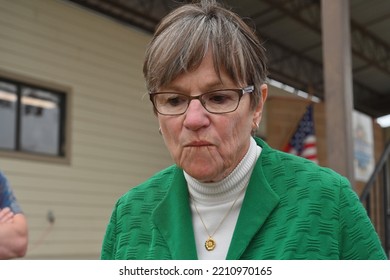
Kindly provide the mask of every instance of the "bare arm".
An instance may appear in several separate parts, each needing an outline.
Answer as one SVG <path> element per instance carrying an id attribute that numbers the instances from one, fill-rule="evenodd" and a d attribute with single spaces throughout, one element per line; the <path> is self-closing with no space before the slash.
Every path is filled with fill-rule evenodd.
<path id="1" fill-rule="evenodd" d="M 8 259 L 22 257 L 24 256 L 27 250 L 28 240 L 28 235 L 27 222 L 25 216 L 22 214 L 16 214 L 12 213 L 8 207 L 0 210 L 0 259 Z"/>

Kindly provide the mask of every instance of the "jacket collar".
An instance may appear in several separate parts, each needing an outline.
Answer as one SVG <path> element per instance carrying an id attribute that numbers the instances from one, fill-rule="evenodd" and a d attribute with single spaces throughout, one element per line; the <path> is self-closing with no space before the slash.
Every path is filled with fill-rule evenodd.
<path id="1" fill-rule="evenodd" d="M 152 218 L 155 224 L 166 241 L 173 259 L 196 260 L 197 258 L 197 254 L 193 229 L 191 212 L 189 204 L 189 195 L 186 181 L 182 169 L 176 168 L 172 180 L 169 184 L 167 194 L 155 210 Z"/>
<path id="2" fill-rule="evenodd" d="M 246 192 L 243 203 L 236 225 L 226 259 L 229 260 L 235 260 L 239 259 L 255 235 L 263 225 L 273 210 L 278 205 L 280 198 L 272 189 L 263 173 L 263 159 L 266 153 L 269 151 L 270 147 L 256 138 L 257 142 L 263 149 L 252 173 Z"/>

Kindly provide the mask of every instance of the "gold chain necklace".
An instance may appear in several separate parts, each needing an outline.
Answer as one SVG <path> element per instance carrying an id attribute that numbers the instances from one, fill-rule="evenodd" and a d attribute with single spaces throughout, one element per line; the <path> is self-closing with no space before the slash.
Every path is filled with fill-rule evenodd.
<path id="1" fill-rule="evenodd" d="M 221 226 L 229 214 L 232 210 L 238 199 L 245 188 L 245 186 L 239 193 L 237 197 L 231 206 L 218 225 L 212 234 L 210 234 L 208 229 L 203 219 L 198 210 L 194 197 L 190 194 L 191 197 L 194 204 L 195 209 L 202 223 L 205 230 L 208 235 L 208 239 L 204 242 L 206 243 L 204 244 L 207 251 L 211 251 L 215 249 L 216 245 L 216 243 L 213 237 L 217 231 Z"/>

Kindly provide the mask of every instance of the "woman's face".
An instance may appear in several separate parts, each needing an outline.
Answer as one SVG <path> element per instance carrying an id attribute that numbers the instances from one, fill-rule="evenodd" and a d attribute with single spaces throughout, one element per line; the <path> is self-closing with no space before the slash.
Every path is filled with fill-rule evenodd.
<path id="1" fill-rule="evenodd" d="M 233 112 L 222 114 L 214 114 L 207 112 L 198 99 L 191 101 L 187 110 L 183 115 L 175 116 L 166 116 L 158 114 L 158 120 L 165 143 L 176 164 L 197 180 L 204 182 L 213 182 L 220 181 L 231 173 L 247 152 L 250 144 L 251 132 L 260 121 L 264 102 L 267 95 L 267 88 L 264 84 L 261 89 L 262 95 L 259 104 L 255 110 L 250 109 L 250 94 L 244 94 L 237 109 Z M 166 87 L 158 89 L 161 91 L 172 91 L 192 95 L 198 95 L 213 90 L 228 88 L 241 88 L 249 85 L 243 84 L 235 84 L 225 71 L 221 71 L 219 78 L 214 68 L 211 52 L 209 52 L 196 70 L 182 74 L 175 79 Z"/>

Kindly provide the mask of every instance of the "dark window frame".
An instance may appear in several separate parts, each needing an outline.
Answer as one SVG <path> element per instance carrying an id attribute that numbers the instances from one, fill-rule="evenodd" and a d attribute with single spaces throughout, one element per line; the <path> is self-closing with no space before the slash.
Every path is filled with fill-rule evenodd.
<path id="1" fill-rule="evenodd" d="M 71 134 L 70 136 L 71 104 L 72 96 L 70 87 L 59 85 L 52 82 L 43 81 L 20 75 L 4 71 L 0 69 L 0 81 L 15 85 L 17 89 L 16 94 L 17 98 L 16 103 L 16 119 L 15 144 L 14 149 L 0 148 L 0 157 L 17 158 L 29 160 L 70 164 L 71 145 L 70 144 Z M 58 109 L 60 114 L 58 125 L 58 147 L 57 154 L 49 154 L 31 151 L 21 150 L 21 126 L 22 118 L 20 112 L 22 104 L 21 100 L 23 87 L 48 92 L 58 97 L 60 101 Z"/>

